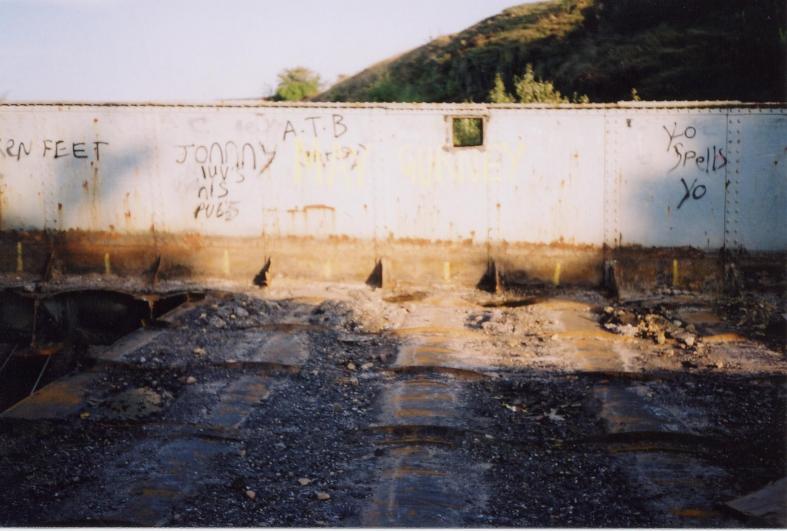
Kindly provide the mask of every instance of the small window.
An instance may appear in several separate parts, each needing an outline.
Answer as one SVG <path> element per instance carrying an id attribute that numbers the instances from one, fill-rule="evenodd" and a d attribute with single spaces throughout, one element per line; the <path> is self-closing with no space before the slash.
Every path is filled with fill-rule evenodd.
<path id="1" fill-rule="evenodd" d="M 452 138 L 454 147 L 470 147 L 483 145 L 483 119 L 479 117 L 454 117 L 452 120 Z"/>

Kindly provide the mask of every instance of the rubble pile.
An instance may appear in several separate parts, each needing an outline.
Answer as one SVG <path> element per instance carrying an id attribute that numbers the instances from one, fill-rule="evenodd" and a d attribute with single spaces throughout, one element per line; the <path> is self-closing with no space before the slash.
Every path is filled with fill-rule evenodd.
<path id="1" fill-rule="evenodd" d="M 652 309 L 636 308 L 628 308 L 605 306 L 601 315 L 600 322 L 605 329 L 615 333 L 630 337 L 639 337 L 653 340 L 657 345 L 664 345 L 670 340 L 687 350 L 697 349 L 701 341 L 701 337 L 693 324 L 687 324 L 680 320 L 669 310 L 661 306 Z"/>
<path id="2" fill-rule="evenodd" d="M 197 317 L 197 325 L 203 327 L 207 324 L 210 328 L 235 330 L 248 328 L 276 322 L 284 312 L 283 306 L 277 301 L 264 300 L 243 294 L 239 294 L 232 297 L 228 296 L 212 304 L 204 306 L 195 314 L 188 317 Z"/>
<path id="3" fill-rule="evenodd" d="M 363 327 L 352 306 L 343 301 L 328 300 L 321 303 L 311 311 L 309 319 L 310 324 L 327 326 L 353 332 L 357 331 L 362 333 Z"/>
<path id="4" fill-rule="evenodd" d="M 546 333 L 545 330 L 555 323 L 546 317 L 542 312 L 534 311 L 533 306 L 511 309 L 495 308 L 468 312 L 465 324 L 468 328 L 481 330 L 486 334 L 491 336 L 512 335 L 517 335 L 526 337 Z"/>
<path id="5" fill-rule="evenodd" d="M 720 315 L 737 328 L 744 330 L 751 335 L 758 338 L 763 338 L 770 335 L 781 339 L 781 346 L 783 351 L 785 346 L 785 325 L 787 321 L 787 308 L 781 308 L 761 295 L 747 293 L 742 295 L 725 297 L 717 300 L 717 308 Z"/>
<path id="6" fill-rule="evenodd" d="M 315 307 L 311 312 L 309 322 L 352 333 L 377 333 L 395 328 L 401 323 L 407 311 L 404 304 L 391 303 L 383 304 L 379 294 L 365 290 L 353 290 L 348 293 L 352 300 L 326 300 Z"/>

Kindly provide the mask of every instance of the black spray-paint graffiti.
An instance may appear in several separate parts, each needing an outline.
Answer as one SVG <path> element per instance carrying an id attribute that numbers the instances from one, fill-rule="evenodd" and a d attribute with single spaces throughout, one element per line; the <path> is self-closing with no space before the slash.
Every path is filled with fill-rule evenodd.
<path id="1" fill-rule="evenodd" d="M 680 209 L 684 202 L 690 198 L 697 200 L 701 199 L 705 195 L 707 191 L 707 187 L 701 184 L 697 186 L 697 179 L 695 178 L 689 186 L 686 182 L 685 179 L 681 178 L 681 182 L 684 188 L 684 195 L 683 197 L 677 206 L 677 209 Z"/>
<path id="2" fill-rule="evenodd" d="M 692 139 L 696 137 L 697 132 L 695 127 L 691 126 L 684 128 L 682 132 L 678 132 L 677 123 L 673 123 L 672 131 L 665 126 L 662 126 L 668 136 L 667 152 L 672 151 L 675 157 L 675 164 L 668 170 L 671 172 L 679 168 L 682 168 L 692 161 L 696 164 L 697 169 L 706 173 L 714 172 L 725 167 L 728 161 L 723 149 L 714 145 L 712 147 L 708 146 L 703 150 L 699 151 L 687 148 L 683 142 L 676 142 L 676 139 Z"/>
<path id="3" fill-rule="evenodd" d="M 238 215 L 240 202 L 229 198 L 232 185 L 242 183 L 244 179 L 230 179 L 230 167 L 225 165 L 216 165 L 210 166 L 202 165 L 201 170 L 200 186 L 197 194 L 199 202 L 193 214 L 194 218 L 198 219 L 201 212 L 206 219 L 214 218 L 229 222 Z"/>
<path id="4" fill-rule="evenodd" d="M 728 160 L 723 148 L 713 145 L 698 149 L 690 149 L 691 140 L 695 139 L 697 135 L 697 129 L 691 125 L 684 127 L 681 131 L 675 121 L 670 129 L 666 126 L 662 126 L 668 137 L 666 151 L 673 154 L 675 158 L 675 164 L 667 171 L 670 173 L 677 170 L 693 166 L 702 173 L 709 174 L 726 167 Z M 698 184 L 698 178 L 694 178 L 689 185 L 686 178 L 681 178 L 682 189 L 682 196 L 676 208 L 681 209 L 685 202 L 691 199 L 700 201 L 706 194 L 708 189 L 706 184 Z"/>
<path id="5" fill-rule="evenodd" d="M 254 177 L 265 174 L 271 167 L 276 158 L 278 146 L 256 141 L 238 142 L 230 140 L 221 142 L 178 144 L 175 162 L 182 165 L 196 164 L 201 168 L 198 179 L 197 204 L 193 211 L 193 218 L 215 219 L 230 222 L 239 215 L 241 201 L 232 199 L 234 193 L 236 198 L 240 193 L 238 186 Z M 319 147 L 326 136 L 334 140 L 345 135 L 349 131 L 342 114 L 332 114 L 328 116 L 310 116 L 297 120 L 285 120 L 280 141 L 285 142 L 292 137 L 295 141 L 295 166 L 294 177 L 299 180 L 303 173 L 310 170 L 329 181 L 336 177 L 337 171 L 333 164 L 340 162 L 352 171 L 363 164 L 365 147 L 360 144 L 358 148 L 334 145 L 330 150 Z M 302 142 L 307 137 L 313 148 L 308 150 Z M 280 127 L 282 122 L 274 122 Z"/>
<path id="6" fill-rule="evenodd" d="M 40 147 L 40 153 L 43 158 L 62 159 L 70 157 L 77 159 L 88 159 L 100 161 L 101 152 L 101 146 L 106 146 L 110 143 L 103 141 L 94 141 L 90 142 L 44 139 L 40 142 L 26 141 L 11 138 L 0 139 L 0 158 L 10 158 L 19 161 L 36 153 L 36 146 Z"/>
<path id="7" fill-rule="evenodd" d="M 306 117 L 302 119 L 310 125 L 305 125 L 301 128 L 297 128 L 291 120 L 287 120 L 285 126 L 282 137 L 282 141 L 287 141 L 289 136 L 298 137 L 298 135 L 309 135 L 310 131 L 313 138 L 319 137 L 323 133 L 327 133 L 329 128 L 334 139 L 342 136 L 347 133 L 348 128 L 344 121 L 344 117 L 339 114 L 332 114 L 330 124 L 327 126 L 322 116 L 314 116 Z"/>
<path id="8" fill-rule="evenodd" d="M 233 141 L 228 141 L 223 143 L 215 142 L 208 144 L 181 144 L 176 146 L 180 150 L 175 163 L 182 164 L 190 162 L 202 165 L 206 164 L 211 165 L 219 164 L 231 167 L 245 179 L 247 171 L 257 171 L 259 176 L 269 169 L 275 158 L 277 151 L 275 146 L 271 149 L 261 142 L 251 143 L 252 142 L 237 143 Z"/>
<path id="9" fill-rule="evenodd" d="M 200 175 L 198 179 L 197 205 L 193 212 L 194 219 L 198 219 L 201 215 L 206 219 L 215 219 L 229 222 L 238 216 L 240 201 L 230 198 L 231 189 L 245 182 L 252 177 L 264 174 L 271 166 L 276 157 L 277 151 L 276 147 L 271 148 L 260 142 L 243 142 L 228 141 L 205 144 L 177 144 L 178 151 L 176 159 L 176 164 L 187 164 L 196 163 L 200 168 Z"/>

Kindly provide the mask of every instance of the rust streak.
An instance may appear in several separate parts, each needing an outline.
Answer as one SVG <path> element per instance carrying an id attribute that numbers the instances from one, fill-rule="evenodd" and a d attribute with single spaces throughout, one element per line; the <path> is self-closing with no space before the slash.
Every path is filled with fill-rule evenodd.
<path id="1" fill-rule="evenodd" d="M 335 208 L 331 206 L 323 204 L 311 204 L 307 205 L 304 205 L 303 210 L 303 211 L 316 210 L 324 210 L 335 211 Z"/>

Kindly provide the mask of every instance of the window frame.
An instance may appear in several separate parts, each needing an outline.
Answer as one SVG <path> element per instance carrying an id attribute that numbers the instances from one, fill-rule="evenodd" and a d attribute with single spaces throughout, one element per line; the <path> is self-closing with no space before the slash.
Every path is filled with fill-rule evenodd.
<path id="1" fill-rule="evenodd" d="M 486 146 L 488 122 L 488 116 L 481 114 L 452 114 L 446 116 L 447 130 L 447 148 L 450 150 L 461 150 L 474 149 L 483 150 Z M 479 144 L 463 145 L 455 143 L 455 132 L 454 125 L 457 120 L 468 120 L 466 119 L 478 120 L 481 128 L 481 136 Z"/>

